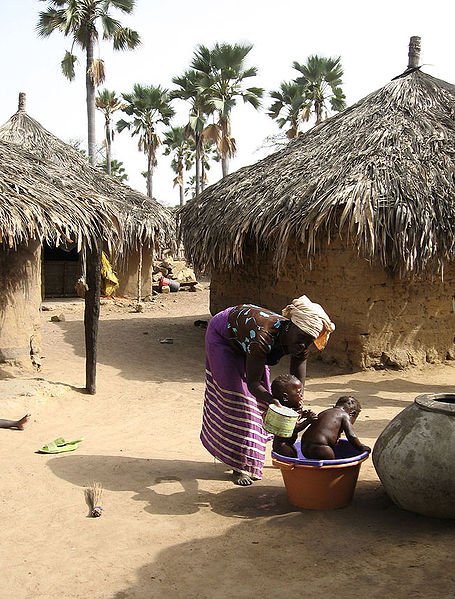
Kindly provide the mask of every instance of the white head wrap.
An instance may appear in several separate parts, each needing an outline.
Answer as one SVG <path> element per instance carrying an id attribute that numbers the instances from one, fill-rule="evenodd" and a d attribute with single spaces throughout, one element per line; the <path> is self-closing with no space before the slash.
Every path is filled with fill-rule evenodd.
<path id="1" fill-rule="evenodd" d="M 293 322 L 301 330 L 315 338 L 314 343 L 316 347 L 320 350 L 324 349 L 328 341 L 330 335 L 335 329 L 335 325 L 327 314 L 319 304 L 311 302 L 307 296 L 303 295 L 293 301 L 283 309 L 282 314 Z"/>

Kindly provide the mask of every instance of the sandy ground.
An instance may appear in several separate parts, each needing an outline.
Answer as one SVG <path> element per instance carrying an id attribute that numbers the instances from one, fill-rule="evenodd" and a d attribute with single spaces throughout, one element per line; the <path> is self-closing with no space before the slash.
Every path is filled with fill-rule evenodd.
<path id="1" fill-rule="evenodd" d="M 363 464 L 352 505 L 335 511 L 298 510 L 289 505 L 280 472 L 272 467 L 269 456 L 263 480 L 248 488 L 235 487 L 226 477 L 226 469 L 207 454 L 198 440 L 203 395 L 204 331 L 192 325 L 195 319 L 208 319 L 208 290 L 196 293 L 181 292 L 159 297 L 140 314 L 125 303 L 106 302 L 102 307 L 99 340 L 98 394 L 84 395 L 83 305 L 80 301 L 46 302 L 51 311 L 43 312 L 44 342 L 43 370 L 38 375 L 10 378 L 10 371 L 0 370 L 0 417 L 17 418 L 30 411 L 33 419 L 25 431 L 0 430 L 1 487 L 0 598 L 11 599 L 104 598 L 109 599 L 222 599 L 227 597 L 272 599 L 284 593 L 290 598 L 380 598 L 453 597 L 455 593 L 455 522 L 432 519 L 399 510 L 385 495 L 370 459 Z M 340 394 L 355 393 L 364 407 L 356 426 L 360 438 L 371 446 L 390 419 L 421 393 L 454 391 L 455 366 L 449 365 L 402 373 L 388 371 L 341 374 L 319 364 L 310 365 L 305 398 L 315 411 L 331 405 Z M 104 486 L 102 518 L 89 518 L 83 487 L 96 480 Z M 84 438 L 76 452 L 54 456 L 34 453 L 44 444 L 60 436 L 70 439 Z M 50 316 L 64 313 L 64 322 L 50 322 Z M 174 344 L 160 344 L 163 337 L 172 337 Z M 272 374 L 287 370 L 283 363 Z"/>

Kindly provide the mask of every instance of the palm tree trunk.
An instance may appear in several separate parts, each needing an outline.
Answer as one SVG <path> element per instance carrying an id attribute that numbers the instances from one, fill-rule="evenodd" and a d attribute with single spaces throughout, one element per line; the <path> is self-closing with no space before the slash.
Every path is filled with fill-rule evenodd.
<path id="1" fill-rule="evenodd" d="M 153 188 L 152 184 L 153 178 L 153 157 L 151 153 L 149 151 L 148 155 L 147 170 L 147 193 L 148 197 L 153 198 Z"/>
<path id="2" fill-rule="evenodd" d="M 106 171 L 108 175 L 111 175 L 111 141 L 112 139 L 110 127 L 110 119 L 106 118 L 105 126 L 106 148 Z"/>
<path id="3" fill-rule="evenodd" d="M 201 181 L 200 169 L 201 163 L 199 153 L 199 151 L 196 151 L 195 168 L 195 193 L 196 197 L 198 197 L 200 193 Z"/>
<path id="4" fill-rule="evenodd" d="M 201 151 L 200 145 L 201 139 L 200 133 L 195 133 L 195 144 L 196 148 L 195 153 L 195 196 L 198 197 L 200 190 L 200 173 Z"/>
<path id="5" fill-rule="evenodd" d="M 184 206 L 184 169 L 183 156 L 179 154 L 178 156 L 177 171 L 177 180 L 179 183 L 179 200 L 180 206 Z"/>
<path id="6" fill-rule="evenodd" d="M 221 157 L 222 173 L 223 179 L 229 172 L 229 158 L 226 156 Z"/>
<path id="7" fill-rule="evenodd" d="M 322 121 L 322 103 L 318 101 L 315 101 L 315 105 L 316 121 L 315 125 L 317 125 L 321 123 Z"/>
<path id="8" fill-rule="evenodd" d="M 204 191 L 205 187 L 205 181 L 206 177 L 205 168 L 205 158 L 203 154 L 201 157 L 201 191 Z"/>
<path id="9" fill-rule="evenodd" d="M 87 60 L 86 65 L 86 95 L 88 134 L 88 149 L 89 161 L 93 166 L 95 163 L 96 142 L 95 127 L 95 87 L 90 72 L 93 60 L 93 39 L 91 35 L 87 45 L 86 56 Z"/>
<path id="10" fill-rule="evenodd" d="M 231 130 L 229 118 L 226 116 L 221 116 L 220 114 L 219 123 L 221 128 L 221 132 L 222 140 L 224 139 L 230 141 L 231 134 Z M 221 158 L 222 173 L 223 179 L 229 172 L 229 158 L 227 154 L 222 155 Z M 229 147 L 229 143 L 225 144 L 224 143 L 224 147 Z"/>

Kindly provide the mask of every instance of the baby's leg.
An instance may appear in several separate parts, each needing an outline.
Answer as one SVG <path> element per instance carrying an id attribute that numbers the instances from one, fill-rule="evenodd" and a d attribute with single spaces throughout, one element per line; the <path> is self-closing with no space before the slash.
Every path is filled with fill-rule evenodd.
<path id="1" fill-rule="evenodd" d="M 297 452 L 293 444 L 291 439 L 287 439 L 279 437 L 274 437 L 273 444 L 273 451 L 279 454 L 284 456 L 293 458 L 297 458 Z"/>
<path id="2" fill-rule="evenodd" d="M 308 459 L 328 460 L 335 459 L 335 455 L 333 450 L 330 446 L 312 443 L 302 444 L 302 454 Z"/>

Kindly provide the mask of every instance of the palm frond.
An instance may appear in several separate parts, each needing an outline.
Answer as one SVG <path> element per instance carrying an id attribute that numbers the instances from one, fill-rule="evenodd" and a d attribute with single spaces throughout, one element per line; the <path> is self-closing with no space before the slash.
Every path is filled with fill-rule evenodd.
<path id="1" fill-rule="evenodd" d="M 121 28 L 121 24 L 120 21 L 114 18 L 108 14 L 102 14 L 100 17 L 101 22 L 103 31 L 103 39 L 111 39 L 114 35 L 117 30 Z"/>
<path id="2" fill-rule="evenodd" d="M 75 79 L 75 71 L 74 66 L 77 61 L 77 57 L 69 51 L 66 51 L 65 55 L 61 63 L 61 68 L 64 75 L 67 78 L 71 81 Z"/>
<path id="3" fill-rule="evenodd" d="M 140 45 L 141 41 L 138 32 L 126 27 L 121 27 L 115 31 L 112 37 L 113 41 L 113 46 L 115 50 L 120 50 L 133 49 Z"/>
<path id="4" fill-rule="evenodd" d="M 49 37 L 54 30 L 59 30 L 63 31 L 64 26 L 65 22 L 65 10 L 58 10 L 51 8 L 46 11 L 41 11 L 38 16 L 38 23 L 36 27 L 36 30 L 39 36 L 44 37 Z"/>
<path id="5" fill-rule="evenodd" d="M 110 4 L 115 8 L 121 11 L 126 14 L 130 14 L 133 12 L 136 2 L 136 0 L 110 0 Z"/>
<path id="6" fill-rule="evenodd" d="M 101 59 L 93 59 L 93 60 L 88 70 L 88 74 L 95 87 L 96 87 L 105 81 L 105 76 L 104 61 Z"/>

